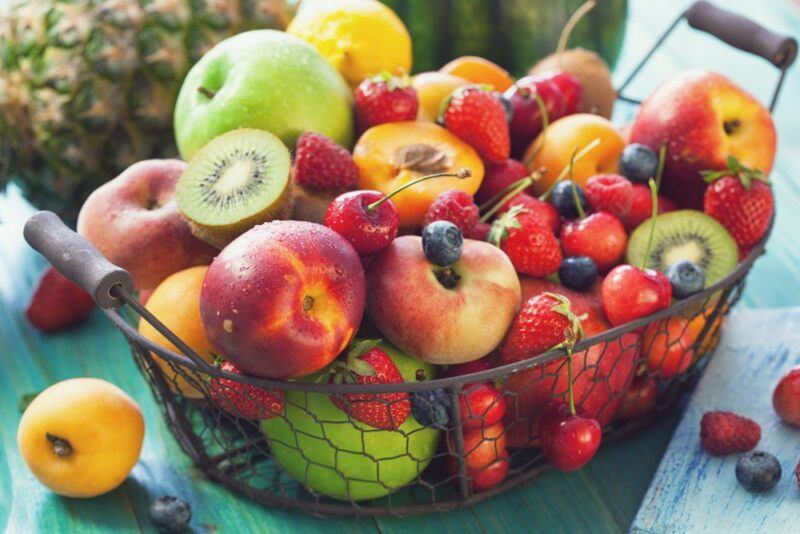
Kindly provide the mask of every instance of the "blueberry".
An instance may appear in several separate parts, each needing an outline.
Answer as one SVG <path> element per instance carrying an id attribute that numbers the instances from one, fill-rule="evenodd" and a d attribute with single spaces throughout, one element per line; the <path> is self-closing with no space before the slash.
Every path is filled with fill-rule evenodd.
<path id="1" fill-rule="evenodd" d="M 658 157 L 656 153 L 648 147 L 639 143 L 634 143 L 625 147 L 621 155 L 619 165 L 620 173 L 632 181 L 646 184 L 650 178 L 655 178 L 658 166 Z"/>
<path id="2" fill-rule="evenodd" d="M 553 205 L 560 214 L 566 218 L 573 219 L 577 217 L 579 213 L 575 201 L 572 188 L 573 182 L 567 180 L 558 182 L 551 192 L 550 198 Z M 577 189 L 578 199 L 585 212 L 588 206 L 582 187 L 577 184 L 573 184 Z"/>
<path id="3" fill-rule="evenodd" d="M 705 276 L 701 268 L 689 260 L 681 260 L 670 265 L 666 271 L 666 275 L 671 283 L 673 295 L 676 299 L 683 299 L 688 297 L 703 290 L 705 286 Z"/>
<path id="4" fill-rule="evenodd" d="M 412 392 L 410 398 L 412 414 L 417 421 L 422 425 L 426 427 L 433 427 L 442 429 L 446 428 L 450 420 L 450 411 L 451 405 L 449 396 L 445 390 L 441 388 L 429 390 Z"/>
<path id="5" fill-rule="evenodd" d="M 422 232 L 422 245 L 425 256 L 430 262 L 443 267 L 450 266 L 458 260 L 461 254 L 463 245 L 463 237 L 459 228 L 454 224 L 448 221 L 435 221 L 425 226 Z"/>
<path id="6" fill-rule="evenodd" d="M 598 274 L 598 270 L 595 262 L 591 258 L 584 256 L 578 256 L 576 257 L 569 257 L 564 259 L 559 269 L 559 278 L 562 284 L 570 289 L 581 291 L 589 288 L 596 281 Z"/>
<path id="7" fill-rule="evenodd" d="M 763 492 L 768 490 L 777 484 L 781 477 L 781 467 L 775 456 L 769 453 L 760 451 L 754 451 L 742 455 L 737 462 L 736 467 L 736 477 L 740 484 L 749 492 Z"/>
<path id="8" fill-rule="evenodd" d="M 191 507 L 187 502 L 177 497 L 171 496 L 163 496 L 154 500 L 149 507 L 149 517 L 156 528 L 159 532 L 168 533 L 175 533 L 181 531 L 187 527 L 191 519 Z"/>

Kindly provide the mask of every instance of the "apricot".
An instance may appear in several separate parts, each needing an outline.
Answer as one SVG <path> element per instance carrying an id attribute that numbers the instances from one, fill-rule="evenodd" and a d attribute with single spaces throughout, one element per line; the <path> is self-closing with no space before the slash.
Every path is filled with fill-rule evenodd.
<path id="1" fill-rule="evenodd" d="M 469 80 L 447 73 L 434 71 L 419 73 L 411 78 L 411 85 L 415 90 L 417 94 L 419 105 L 417 120 L 427 122 L 436 122 L 440 113 L 441 106 L 444 99 L 450 96 L 456 88 L 471 84 Z"/>
<path id="2" fill-rule="evenodd" d="M 507 71 L 498 65 L 484 58 L 476 56 L 462 56 L 451 61 L 442 67 L 439 72 L 455 75 L 468 80 L 473 83 L 491 85 L 494 90 L 503 92 L 513 85 L 514 81 Z"/>
<path id="3" fill-rule="evenodd" d="M 84 498 L 97 496 L 112 490 L 123 482 L 138 460 L 144 435 L 144 419 L 136 402 L 117 386 L 102 380 L 93 378 L 75 378 L 56 383 L 39 394 L 26 409 L 20 421 L 17 438 L 21 456 L 30 470 L 41 483 L 59 495 Z"/>
<path id="4" fill-rule="evenodd" d="M 206 336 L 200 316 L 200 296 L 202 285 L 208 266 L 199 266 L 183 270 L 173 274 L 159 284 L 147 301 L 146 308 L 201 357 L 210 363 L 214 360 L 211 345 Z M 171 390 L 190 398 L 203 398 L 203 393 L 189 382 L 202 383 L 202 377 L 185 368 L 181 370 L 191 377 L 189 381 L 169 363 L 153 353 L 154 361 L 159 365 Z M 145 320 L 141 319 L 139 325 L 139 332 L 150 341 L 168 350 L 181 354 L 181 351 Z"/>
<path id="5" fill-rule="evenodd" d="M 441 192 L 452 189 L 463 190 L 471 195 L 475 193 L 480 185 L 484 174 L 484 164 L 474 149 L 445 129 L 435 124 L 420 122 L 407 121 L 381 124 L 366 131 L 358 141 L 353 151 L 353 157 L 360 171 L 359 188 L 375 190 L 387 194 L 404 184 L 423 175 L 442 172 L 455 172 L 463 167 L 472 171 L 469 178 L 445 177 L 424 181 L 391 197 L 399 213 L 400 225 L 402 229 L 417 229 L 422 222 L 429 206 Z"/>
<path id="6" fill-rule="evenodd" d="M 574 164 L 573 179 L 582 186 L 588 178 L 597 174 L 617 172 L 619 158 L 625 145 L 623 137 L 609 120 L 593 114 L 574 114 L 562 118 L 554 122 L 538 137 L 533 141 L 526 152 L 524 159 L 530 171 L 544 167 L 545 171 L 541 179 L 535 182 L 532 187 L 536 194 L 543 194 L 552 184 L 558 175 L 569 163 L 574 152 L 583 148 L 596 139 L 601 142 Z M 536 153 L 541 143 L 541 149 Z"/>

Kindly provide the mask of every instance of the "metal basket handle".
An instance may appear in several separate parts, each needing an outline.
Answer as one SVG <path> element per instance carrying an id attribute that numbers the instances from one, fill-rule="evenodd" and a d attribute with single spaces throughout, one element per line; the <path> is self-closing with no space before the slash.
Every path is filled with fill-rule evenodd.
<path id="1" fill-rule="evenodd" d="M 48 211 L 40 211 L 28 219 L 24 227 L 23 234 L 26 241 L 39 252 L 62 274 L 71 281 L 86 290 L 100 307 L 106 309 L 115 309 L 125 304 L 115 293 L 114 288 L 120 287 L 131 295 L 134 290 L 134 283 L 130 273 L 108 261 L 92 244 L 66 226 L 57 215 Z"/>
<path id="2" fill-rule="evenodd" d="M 737 49 L 764 58 L 781 71 L 770 101 L 769 110 L 773 111 L 788 68 L 793 64 L 798 52 L 798 42 L 792 37 L 775 33 L 747 18 L 716 6 L 704 0 L 695 3 L 679 16 L 658 39 L 618 89 L 618 99 L 635 104 L 641 104 L 639 100 L 622 95 L 624 90 L 656 51 L 684 18 L 692 28 L 714 36 Z"/>

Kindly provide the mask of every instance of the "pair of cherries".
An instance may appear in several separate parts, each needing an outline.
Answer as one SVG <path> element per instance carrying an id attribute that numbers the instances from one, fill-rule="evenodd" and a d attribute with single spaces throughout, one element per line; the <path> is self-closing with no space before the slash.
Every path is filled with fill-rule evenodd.
<path id="1" fill-rule="evenodd" d="M 386 248 L 399 233 L 399 213 L 390 199 L 404 190 L 426 180 L 442 177 L 468 178 L 472 174 L 469 169 L 463 168 L 453 172 L 444 172 L 427 175 L 410 181 L 386 195 L 378 191 L 368 190 L 360 190 L 343 193 L 335 198 L 328 206 L 324 219 L 324 224 L 344 237 L 362 257 L 370 256 Z"/>

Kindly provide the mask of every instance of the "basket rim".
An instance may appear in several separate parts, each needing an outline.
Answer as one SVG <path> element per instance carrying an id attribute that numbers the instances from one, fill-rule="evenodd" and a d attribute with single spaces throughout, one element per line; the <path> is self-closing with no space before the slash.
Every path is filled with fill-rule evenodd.
<path id="1" fill-rule="evenodd" d="M 356 393 L 387 393 L 425 391 L 442 388 L 459 389 L 469 384 L 488 381 L 514 374 L 537 365 L 543 365 L 565 356 L 563 350 L 557 349 L 544 352 L 519 361 L 478 372 L 450 377 L 395 384 L 335 384 L 324 382 L 286 380 L 231 373 L 204 362 L 197 362 L 188 356 L 168 350 L 150 341 L 142 335 L 115 310 L 104 310 L 111 320 L 128 338 L 129 343 L 135 343 L 173 364 L 178 365 L 198 374 L 228 379 L 269 390 L 292 391 L 307 393 L 341 394 Z M 617 326 L 581 340 L 574 346 L 574 352 L 584 351 L 594 345 L 612 340 L 676 313 L 692 307 L 716 293 L 730 288 L 747 274 L 758 257 L 765 253 L 765 244 L 771 232 L 774 221 L 774 216 L 764 237 L 730 273 L 702 291 L 675 303 L 666 308 L 648 316 Z"/>

